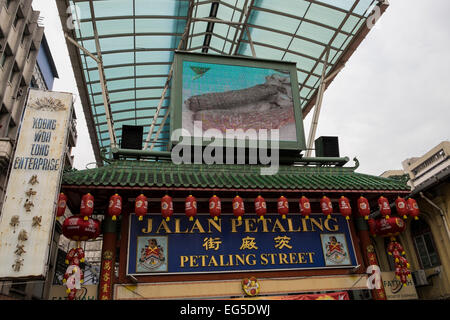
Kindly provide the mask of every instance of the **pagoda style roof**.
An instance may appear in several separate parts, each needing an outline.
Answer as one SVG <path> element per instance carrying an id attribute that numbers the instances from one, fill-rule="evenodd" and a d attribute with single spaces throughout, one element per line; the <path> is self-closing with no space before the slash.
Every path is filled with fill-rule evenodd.
<path id="1" fill-rule="evenodd" d="M 62 184 L 65 188 L 77 187 L 130 189 L 153 190 L 186 190 L 249 191 L 316 192 L 357 192 L 410 193 L 410 188 L 403 181 L 364 174 L 355 172 L 356 167 L 308 166 L 293 166 L 281 165 L 277 174 L 273 175 L 261 175 L 261 165 L 233 165 L 175 164 L 169 161 L 142 161 L 116 160 L 105 166 L 86 170 L 64 172 Z"/>

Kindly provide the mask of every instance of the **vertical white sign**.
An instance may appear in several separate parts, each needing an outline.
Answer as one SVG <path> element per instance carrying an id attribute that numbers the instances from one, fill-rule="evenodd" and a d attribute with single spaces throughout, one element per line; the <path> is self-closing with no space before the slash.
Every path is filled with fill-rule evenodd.
<path id="1" fill-rule="evenodd" d="M 63 171 L 69 123 L 73 105 L 72 104 L 72 93 L 49 92 L 31 89 L 28 98 L 22 121 L 15 152 L 11 165 L 11 169 L 0 219 L 0 278 L 44 278 L 45 276 L 55 217 L 55 209 Z"/>

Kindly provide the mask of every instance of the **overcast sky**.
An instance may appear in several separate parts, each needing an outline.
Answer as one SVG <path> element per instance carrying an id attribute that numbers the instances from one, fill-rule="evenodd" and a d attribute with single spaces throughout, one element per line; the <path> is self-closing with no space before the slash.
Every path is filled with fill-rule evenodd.
<path id="1" fill-rule="evenodd" d="M 391 5 L 372 30 L 325 93 L 316 136 L 339 136 L 340 156 L 357 157 L 360 162 L 358 172 L 377 175 L 391 169 L 401 169 L 401 162 L 407 158 L 422 155 L 442 141 L 450 139 L 450 20 L 448 16 L 450 9 L 450 0 L 390 0 Z M 33 8 L 41 12 L 46 35 L 60 76 L 55 82 L 53 90 L 75 93 L 76 99 L 76 106 L 78 138 L 77 145 L 73 150 L 75 157 L 74 166 L 78 169 L 84 169 L 88 163 L 95 162 L 81 106 L 56 7 L 55 0 L 33 0 Z M 305 118 L 305 136 L 308 137 L 312 112 Z"/>

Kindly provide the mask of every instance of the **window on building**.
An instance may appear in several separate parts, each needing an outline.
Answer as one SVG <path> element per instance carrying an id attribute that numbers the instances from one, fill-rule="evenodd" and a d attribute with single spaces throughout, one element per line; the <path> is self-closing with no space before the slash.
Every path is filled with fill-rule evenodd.
<path id="1" fill-rule="evenodd" d="M 430 227 L 423 219 L 411 221 L 411 233 L 419 260 L 421 265 L 423 269 L 434 267 L 440 265 L 440 260 L 433 239 Z"/>
<path id="2" fill-rule="evenodd" d="M 0 65 L 3 69 L 4 65 L 5 67 L 6 61 L 7 56 L 5 52 L 3 52 L 1 54 L 0 61 Z"/>
<path id="3" fill-rule="evenodd" d="M 16 15 L 13 23 L 14 28 L 17 28 L 18 23 L 20 20 L 21 19 L 19 15 Z"/>

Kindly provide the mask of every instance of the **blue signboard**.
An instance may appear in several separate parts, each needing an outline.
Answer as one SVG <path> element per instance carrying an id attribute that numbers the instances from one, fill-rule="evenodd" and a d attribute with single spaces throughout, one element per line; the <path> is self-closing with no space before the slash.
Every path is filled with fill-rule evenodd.
<path id="1" fill-rule="evenodd" d="M 341 215 L 334 215 L 328 220 L 323 214 L 311 215 L 309 220 L 297 215 L 283 219 L 278 215 L 266 215 L 264 221 L 254 217 L 244 217 L 240 221 L 232 215 L 222 214 L 218 220 L 214 220 L 208 215 L 199 215 L 191 222 L 185 215 L 175 215 L 168 222 L 159 215 L 148 215 L 141 221 L 134 215 L 130 215 L 127 275 L 230 272 L 284 270 L 292 270 L 322 268 L 349 268 L 357 265 L 356 258 L 348 222 Z"/>

